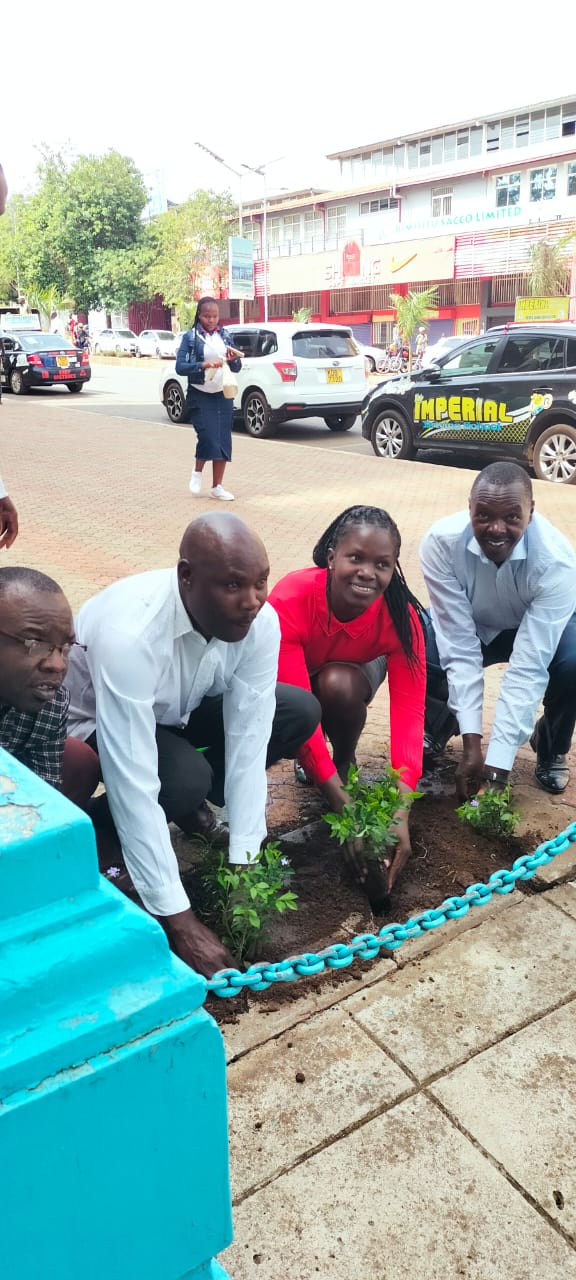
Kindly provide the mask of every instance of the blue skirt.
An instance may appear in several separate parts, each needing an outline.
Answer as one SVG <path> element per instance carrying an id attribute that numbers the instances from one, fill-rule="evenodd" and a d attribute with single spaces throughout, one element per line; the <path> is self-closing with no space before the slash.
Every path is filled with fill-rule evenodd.
<path id="1" fill-rule="evenodd" d="M 234 407 L 234 401 L 225 397 L 222 392 L 206 393 L 200 391 L 193 385 L 189 385 L 186 400 L 187 416 L 197 434 L 196 458 L 204 461 L 223 460 L 230 461 L 232 449 L 232 423 Z"/>

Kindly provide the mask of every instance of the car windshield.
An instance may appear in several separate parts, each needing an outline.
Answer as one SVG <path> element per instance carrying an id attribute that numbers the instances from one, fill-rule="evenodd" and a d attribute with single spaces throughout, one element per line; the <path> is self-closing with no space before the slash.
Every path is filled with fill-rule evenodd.
<path id="1" fill-rule="evenodd" d="M 74 344 L 67 338 L 59 335 L 39 334 L 35 335 L 29 334 L 18 334 L 17 337 L 23 349 L 29 351 L 43 351 L 74 350 Z"/>
<path id="2" fill-rule="evenodd" d="M 157 336 L 159 340 L 164 341 L 172 341 L 176 339 L 176 335 L 170 331 L 157 331 Z"/>
<path id="3" fill-rule="evenodd" d="M 118 336 L 130 339 L 135 339 L 136 335 L 132 331 L 128 330 L 118 330 L 117 332 Z"/>
<path id="4" fill-rule="evenodd" d="M 308 330 L 293 335 L 292 342 L 293 355 L 310 359 L 323 359 L 349 357 L 358 356 L 358 349 L 351 335 L 337 330 Z"/>

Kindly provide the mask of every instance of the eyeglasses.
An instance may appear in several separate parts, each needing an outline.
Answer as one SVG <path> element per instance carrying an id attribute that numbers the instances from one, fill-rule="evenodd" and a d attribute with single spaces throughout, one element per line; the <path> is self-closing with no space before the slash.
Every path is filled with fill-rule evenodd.
<path id="1" fill-rule="evenodd" d="M 11 640 L 25 648 L 29 657 L 44 660 L 57 651 L 67 660 L 73 648 L 86 652 L 87 646 L 75 641 L 59 645 L 52 644 L 46 641 L 16 636 L 1 630 L 0 635 Z"/>

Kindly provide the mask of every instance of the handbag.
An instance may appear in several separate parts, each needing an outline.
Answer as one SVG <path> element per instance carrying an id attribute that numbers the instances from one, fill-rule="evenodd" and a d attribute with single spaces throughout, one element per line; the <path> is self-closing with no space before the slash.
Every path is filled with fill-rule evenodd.
<path id="1" fill-rule="evenodd" d="M 238 391 L 238 384 L 234 375 L 230 369 L 227 361 L 224 361 L 222 368 L 222 392 L 225 398 L 230 399 L 234 399 Z"/>

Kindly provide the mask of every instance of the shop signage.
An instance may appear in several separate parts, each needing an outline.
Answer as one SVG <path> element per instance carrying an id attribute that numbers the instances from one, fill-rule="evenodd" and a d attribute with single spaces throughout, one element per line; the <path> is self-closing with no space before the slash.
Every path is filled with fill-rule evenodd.
<path id="1" fill-rule="evenodd" d="M 420 241 L 404 241 L 401 246 L 397 244 L 361 246 L 352 236 L 342 249 L 293 257 L 271 259 L 269 263 L 269 294 L 316 291 L 400 283 L 414 283 L 452 279 L 454 274 L 454 236 L 443 236 Z"/>
<path id="2" fill-rule="evenodd" d="M 254 296 L 254 245 L 252 240 L 236 236 L 229 236 L 228 241 L 229 299 L 237 299 L 252 300 Z"/>
<path id="3" fill-rule="evenodd" d="M 569 297 L 517 297 L 515 305 L 515 322 L 555 322 L 568 320 L 570 301 Z"/>

